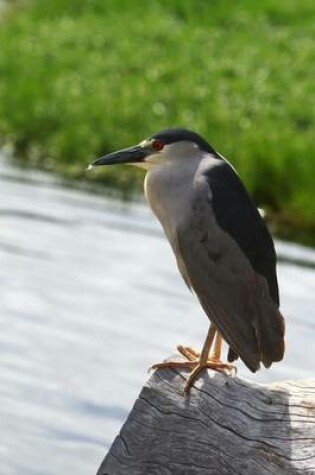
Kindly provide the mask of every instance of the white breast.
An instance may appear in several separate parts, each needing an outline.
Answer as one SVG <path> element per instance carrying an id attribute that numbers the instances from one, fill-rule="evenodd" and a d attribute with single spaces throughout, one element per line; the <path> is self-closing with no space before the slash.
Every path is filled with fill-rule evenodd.
<path id="1" fill-rule="evenodd" d="M 191 198 L 193 193 L 194 179 L 195 174 L 200 162 L 200 156 L 197 157 L 168 160 L 155 166 L 147 173 L 144 184 L 145 196 L 151 208 L 161 223 L 168 238 L 171 240 L 173 232 L 183 219 L 186 219 L 191 210 Z"/>

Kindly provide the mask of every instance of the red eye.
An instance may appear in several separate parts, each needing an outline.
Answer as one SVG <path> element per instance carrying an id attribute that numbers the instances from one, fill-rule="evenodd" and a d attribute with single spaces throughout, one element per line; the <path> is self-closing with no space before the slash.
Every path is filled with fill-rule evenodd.
<path id="1" fill-rule="evenodd" d="M 157 140 L 153 140 L 152 144 L 152 148 L 156 151 L 160 151 L 164 148 L 164 144 L 161 140 L 155 139 Z"/>

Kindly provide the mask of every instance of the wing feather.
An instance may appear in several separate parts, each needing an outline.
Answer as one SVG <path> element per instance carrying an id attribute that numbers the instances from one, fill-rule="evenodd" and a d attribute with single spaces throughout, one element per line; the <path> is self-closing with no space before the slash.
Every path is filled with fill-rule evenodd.
<path id="1" fill-rule="evenodd" d="M 230 207 L 228 214 L 239 220 L 237 227 L 245 226 L 250 235 L 252 222 L 248 209 L 252 204 L 246 201 L 242 188 L 237 185 L 226 193 L 226 176 L 218 174 L 217 170 L 211 176 L 211 168 L 206 171 L 196 175 L 191 213 L 187 213 L 186 218 L 177 228 L 173 244 L 176 248 L 178 266 L 186 282 L 194 290 L 205 312 L 216 325 L 231 348 L 234 355 L 239 355 L 253 373 L 259 368 L 261 360 L 267 367 L 274 361 L 282 359 L 284 348 L 283 340 L 284 330 L 283 318 L 278 309 L 278 290 L 275 271 L 275 258 L 273 246 L 267 238 L 265 249 L 262 243 L 252 242 L 257 232 L 256 227 L 252 237 L 248 236 L 238 239 L 235 232 L 236 224 L 230 225 L 228 217 L 217 217 L 218 209 L 225 210 Z M 222 199 L 218 190 L 219 189 L 225 200 L 218 208 L 218 200 Z M 236 202 L 238 214 L 234 217 L 232 209 Z M 219 225 L 225 218 L 225 226 Z"/>

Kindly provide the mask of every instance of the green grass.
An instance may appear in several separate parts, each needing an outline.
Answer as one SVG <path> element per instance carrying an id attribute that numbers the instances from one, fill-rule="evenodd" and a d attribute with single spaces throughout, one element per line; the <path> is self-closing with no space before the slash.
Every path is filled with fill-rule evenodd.
<path id="1" fill-rule="evenodd" d="M 135 143 L 159 129 L 172 125 L 186 126 L 199 132 L 236 166 L 257 203 L 268 208 L 278 235 L 315 242 L 315 207 L 314 190 L 315 170 L 314 137 L 315 0 L 260 0 L 194 0 L 152 0 L 147 2 L 120 0 L 30 0 L 18 3 L 2 15 L 0 26 L 0 131 L 3 142 L 10 142 L 23 163 L 52 170 L 70 177 L 84 177 L 85 167 L 90 160 L 106 152 Z M 129 192 L 140 186 L 142 175 L 127 167 L 94 171 L 90 177 Z"/>

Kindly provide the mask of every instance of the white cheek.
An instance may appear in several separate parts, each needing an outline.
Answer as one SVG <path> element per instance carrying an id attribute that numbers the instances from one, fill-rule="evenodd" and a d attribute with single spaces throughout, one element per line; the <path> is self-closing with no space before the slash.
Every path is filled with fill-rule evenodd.
<path id="1" fill-rule="evenodd" d="M 135 163 L 130 163 L 130 165 L 140 168 L 147 170 L 147 171 L 151 169 L 153 165 L 149 163 L 143 162 L 139 162 Z"/>
<path id="2" fill-rule="evenodd" d="M 150 155 L 145 158 L 145 163 L 153 165 L 161 163 L 165 158 L 163 153 L 162 152 L 158 152 Z"/>
<path id="3" fill-rule="evenodd" d="M 147 170 L 147 171 L 150 170 L 158 165 L 162 165 L 165 161 L 165 158 L 161 156 L 163 154 L 155 154 L 147 157 L 146 157 L 144 161 L 131 163 L 133 162 L 128 163 L 128 165 L 130 165 Z"/>

